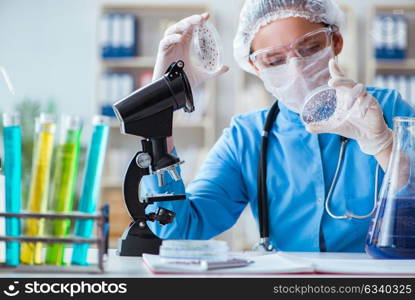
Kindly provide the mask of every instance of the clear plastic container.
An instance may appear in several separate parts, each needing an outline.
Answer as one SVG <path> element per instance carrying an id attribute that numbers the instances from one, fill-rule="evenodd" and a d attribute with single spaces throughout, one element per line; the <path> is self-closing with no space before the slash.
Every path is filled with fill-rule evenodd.
<path id="1" fill-rule="evenodd" d="M 225 241 L 211 240 L 206 241 L 204 240 L 165 240 L 160 247 L 159 256 L 166 258 L 190 259 L 207 260 L 211 261 L 214 260 L 224 260 L 228 258 L 229 249 L 227 244 Z"/>
<path id="2" fill-rule="evenodd" d="M 221 40 L 219 35 L 216 29 L 210 22 L 205 22 L 200 25 L 194 27 L 192 35 L 192 39 L 190 45 L 190 54 L 191 62 L 193 66 L 204 70 L 209 73 L 214 73 L 218 71 L 222 68 L 223 64 L 223 50 Z"/>

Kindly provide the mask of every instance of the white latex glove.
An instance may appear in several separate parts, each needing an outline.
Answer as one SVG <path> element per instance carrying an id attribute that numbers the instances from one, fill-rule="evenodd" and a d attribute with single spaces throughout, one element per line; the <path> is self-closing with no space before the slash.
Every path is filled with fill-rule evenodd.
<path id="1" fill-rule="evenodd" d="M 197 87 L 208 79 L 218 76 L 226 72 L 230 68 L 223 66 L 221 70 L 213 74 L 210 74 L 203 70 L 195 67 L 191 65 L 189 54 L 189 48 L 194 26 L 198 25 L 208 20 L 209 16 L 208 12 L 201 15 L 194 15 L 186 18 L 173 25 L 166 30 L 164 36 L 159 45 L 158 53 L 153 75 L 153 81 L 163 76 L 171 63 L 181 59 L 185 65 L 184 69 L 189 80 L 192 88 Z"/>
<path id="2" fill-rule="evenodd" d="M 328 84 L 331 87 L 336 89 L 337 99 L 337 105 L 343 109 L 349 112 L 348 117 L 335 128 L 325 128 L 321 125 L 313 125 L 313 123 L 307 125 L 306 130 L 313 133 L 331 133 L 340 135 L 357 141 L 362 152 L 371 155 L 376 155 L 388 147 L 393 141 L 392 130 L 388 128 L 383 116 L 383 112 L 381 107 L 377 100 L 367 92 L 364 86 L 353 81 L 345 76 L 334 59 L 330 59 L 329 67 L 331 78 Z"/>

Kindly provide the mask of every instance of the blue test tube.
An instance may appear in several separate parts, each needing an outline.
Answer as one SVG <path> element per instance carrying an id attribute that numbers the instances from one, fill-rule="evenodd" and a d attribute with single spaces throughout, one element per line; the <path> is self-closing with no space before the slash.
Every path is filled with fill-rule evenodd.
<path id="1" fill-rule="evenodd" d="M 4 171 L 6 187 L 5 191 L 6 197 L 6 212 L 11 213 L 19 213 L 21 208 L 21 188 L 22 166 L 22 142 L 20 122 L 20 118 L 18 114 L 4 114 L 3 119 L 4 131 L 3 129 L 4 159 Z M 19 265 L 20 261 L 20 242 L 6 242 L 6 265 L 15 266 Z M 19 236 L 21 231 L 20 220 L 17 218 L 6 218 L 6 235 L 13 237 Z"/>
<path id="2" fill-rule="evenodd" d="M 105 157 L 109 133 L 108 118 L 103 116 L 95 116 L 93 122 L 94 127 L 91 142 L 88 153 L 83 181 L 83 185 L 79 204 L 78 211 L 86 213 L 93 213 L 96 211 L 96 207 L 99 197 L 102 171 Z M 82 243 L 78 244 L 74 244 L 71 263 L 75 265 L 87 265 L 87 257 L 89 246 L 87 243 Z M 93 225 L 93 220 L 79 220 L 75 222 L 74 234 L 78 237 L 88 238 L 92 235 Z"/>

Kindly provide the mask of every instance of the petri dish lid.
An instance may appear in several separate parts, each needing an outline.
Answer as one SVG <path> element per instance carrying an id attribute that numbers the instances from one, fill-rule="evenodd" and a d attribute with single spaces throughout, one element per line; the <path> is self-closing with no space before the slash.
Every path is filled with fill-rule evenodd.
<path id="1" fill-rule="evenodd" d="M 196 259 L 211 260 L 223 260 L 227 258 L 229 249 L 227 244 L 225 241 L 211 240 L 163 240 L 159 250 L 159 256 L 166 258 Z"/>
<path id="2" fill-rule="evenodd" d="M 210 73 L 214 73 L 220 70 L 223 66 L 223 50 L 222 45 L 219 34 L 214 26 L 209 22 L 204 22 L 199 25 L 194 27 L 190 44 L 190 56 L 191 62 L 193 66 L 204 70 L 206 72 Z"/>
<path id="3" fill-rule="evenodd" d="M 223 251 L 228 251 L 228 246 L 226 241 L 214 240 L 163 240 L 162 243 L 161 248 L 166 249 L 175 249 L 192 250 L 196 250 L 200 251 L 204 250 Z"/>
<path id="4" fill-rule="evenodd" d="M 327 86 L 323 86 L 313 91 L 307 99 L 302 110 L 301 117 L 302 122 L 306 124 L 317 123 L 326 121 L 330 119 L 334 114 L 336 112 L 337 104 L 336 90 Z"/>
<path id="5" fill-rule="evenodd" d="M 210 251 L 204 251 L 190 250 L 192 251 L 178 250 L 166 249 L 160 248 L 159 255 L 164 258 L 188 259 L 206 260 L 210 261 L 221 260 L 226 260 L 230 254 L 226 251 L 216 252 Z"/>

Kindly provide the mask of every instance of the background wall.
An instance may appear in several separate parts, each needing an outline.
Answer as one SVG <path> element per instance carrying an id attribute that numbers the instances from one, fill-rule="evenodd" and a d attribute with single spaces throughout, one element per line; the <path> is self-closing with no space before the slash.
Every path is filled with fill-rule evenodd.
<path id="1" fill-rule="evenodd" d="M 38 1 L 22 0 L 1 0 L 0 5 L 0 64 L 6 68 L 14 84 L 17 98 L 12 100 L 2 84 L 0 87 L 1 111 L 6 111 L 12 109 L 14 100 L 28 97 L 46 101 L 50 99 L 56 100 L 60 111 L 77 114 L 87 117 L 93 113 L 93 105 L 91 99 L 95 97 L 96 44 L 96 18 L 97 12 L 95 0 L 42 0 Z"/>

